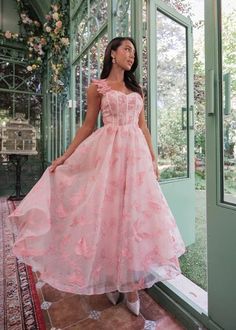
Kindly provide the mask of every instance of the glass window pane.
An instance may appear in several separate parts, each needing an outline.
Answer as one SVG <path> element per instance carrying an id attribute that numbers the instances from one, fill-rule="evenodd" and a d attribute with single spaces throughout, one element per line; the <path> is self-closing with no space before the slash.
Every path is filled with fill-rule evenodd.
<path id="1" fill-rule="evenodd" d="M 222 125 L 223 155 L 222 163 L 224 183 L 224 201 L 236 204 L 236 77 L 235 54 L 235 49 L 236 37 L 235 33 L 236 19 L 236 4 L 234 1 L 222 0 L 222 44 L 222 118 L 223 116 Z"/>
<path id="2" fill-rule="evenodd" d="M 130 36 L 131 34 L 131 1 L 129 0 L 119 0 L 117 1 L 116 10 L 115 22 L 116 30 L 116 35 L 119 36 Z"/>
<path id="3" fill-rule="evenodd" d="M 146 32 L 142 38 L 142 74 L 140 78 L 142 79 L 142 84 L 144 96 L 145 96 L 144 101 L 145 105 L 144 103 L 145 118 L 148 123 L 148 110 L 147 112 L 148 106 L 148 94 L 147 96 L 148 90 L 148 45 L 147 30 Z M 147 26 L 147 0 L 143 1 L 142 11 L 142 15 L 143 23 Z"/>
<path id="4" fill-rule="evenodd" d="M 96 17 L 96 23 L 97 27 L 99 27 L 106 22 L 106 21 L 108 17 L 107 7 L 108 9 L 107 1 L 93 0 L 90 5 L 90 17 Z"/>
<path id="5" fill-rule="evenodd" d="M 88 6 L 88 2 L 84 1 L 81 7 L 79 16 L 78 18 L 79 24 L 74 20 L 74 24 L 78 25 L 77 30 L 77 34 L 76 47 L 77 53 L 80 53 L 84 47 L 88 44 L 90 40 L 94 35 L 98 33 L 103 24 L 106 23 L 108 16 L 107 7 L 107 1 L 102 1 L 94 0 L 90 2 L 90 6 Z"/>
<path id="6" fill-rule="evenodd" d="M 87 1 L 84 1 L 81 7 L 79 15 L 79 24 L 77 24 L 77 20 L 73 23 L 77 25 L 78 25 L 77 29 L 76 48 L 78 54 L 83 48 L 86 43 L 86 35 L 84 32 L 86 28 L 86 24 L 88 20 L 88 12 Z"/>
<path id="7" fill-rule="evenodd" d="M 164 2 L 175 9 L 177 11 L 182 14 L 186 16 L 190 16 L 190 14 L 194 14 L 192 12 L 192 5 L 194 5 L 195 0 L 161 0 Z M 199 4 L 199 1 L 198 2 Z"/>
<path id="8" fill-rule="evenodd" d="M 88 84 L 88 55 L 87 53 L 83 56 L 82 56 L 76 68 L 76 123 L 78 127 L 77 128 L 82 126 L 85 117 L 86 103 L 86 91 Z"/>
<path id="9" fill-rule="evenodd" d="M 89 58 L 90 66 L 89 64 L 90 69 L 90 73 L 89 74 L 91 78 L 97 77 L 97 74 L 98 76 L 100 70 L 99 55 L 100 51 L 99 44 L 98 42 L 95 42 L 90 49 L 89 54 Z"/>
<path id="10" fill-rule="evenodd" d="M 188 177 L 188 140 L 187 117 L 187 90 L 186 37 L 186 28 L 157 10 L 156 16 L 157 22 L 157 121 L 158 161 L 162 180 L 166 179 Z"/>
<path id="11" fill-rule="evenodd" d="M 82 126 L 84 120 L 86 115 L 87 107 L 87 88 L 92 78 L 99 78 L 103 63 L 103 59 L 106 45 L 107 47 L 108 39 L 107 34 L 105 34 L 96 42 L 91 45 L 87 52 L 83 55 L 79 61 L 75 71 L 76 77 L 76 120 L 77 128 Z"/>

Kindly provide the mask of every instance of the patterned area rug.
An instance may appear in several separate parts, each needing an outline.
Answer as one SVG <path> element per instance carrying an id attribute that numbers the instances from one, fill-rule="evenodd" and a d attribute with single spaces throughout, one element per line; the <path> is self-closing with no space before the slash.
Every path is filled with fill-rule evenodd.
<path id="1" fill-rule="evenodd" d="M 0 198 L 0 280 L 0 330 L 34 330 L 38 329 L 42 330 L 46 329 L 35 285 L 34 277 L 31 268 L 23 263 L 16 259 L 12 253 L 12 247 L 15 235 L 12 232 L 11 224 L 7 220 L 8 214 L 16 207 L 15 202 L 7 201 L 6 198 Z"/>

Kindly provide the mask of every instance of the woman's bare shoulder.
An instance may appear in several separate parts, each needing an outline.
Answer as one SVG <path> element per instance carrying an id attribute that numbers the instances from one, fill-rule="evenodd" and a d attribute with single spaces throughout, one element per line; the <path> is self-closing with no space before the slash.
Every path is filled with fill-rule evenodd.
<path id="1" fill-rule="evenodd" d="M 100 95 L 98 90 L 98 86 L 93 82 L 92 82 L 88 85 L 87 90 L 88 97 L 89 96 L 95 96 L 99 97 Z"/>

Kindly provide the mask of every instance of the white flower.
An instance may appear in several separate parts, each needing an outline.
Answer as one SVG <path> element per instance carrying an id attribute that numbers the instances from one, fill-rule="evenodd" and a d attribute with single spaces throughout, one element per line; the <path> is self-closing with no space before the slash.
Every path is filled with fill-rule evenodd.
<path id="1" fill-rule="evenodd" d="M 62 37 L 61 40 L 62 44 L 66 46 L 70 45 L 69 44 L 69 39 L 64 37 Z"/>
<path id="2" fill-rule="evenodd" d="M 40 23 L 36 20 L 34 22 L 35 26 L 40 27 Z"/>
<path id="3" fill-rule="evenodd" d="M 38 52 L 39 55 L 44 55 L 44 52 L 40 49 Z"/>
<path id="4" fill-rule="evenodd" d="M 30 71 L 34 70 L 33 69 L 32 66 L 28 65 L 30 66 L 27 66 L 27 70 Z"/>
<path id="5" fill-rule="evenodd" d="M 6 31 L 5 34 L 5 38 L 10 39 L 12 37 L 12 33 L 10 31 Z"/>
<path id="6" fill-rule="evenodd" d="M 54 14 L 53 12 L 53 16 L 52 14 L 53 19 L 58 20 L 59 19 L 59 15 L 56 11 Z"/>
<path id="7" fill-rule="evenodd" d="M 45 32 L 49 32 L 47 33 L 51 32 L 51 27 L 47 26 L 46 26 L 45 30 L 47 31 Z"/>
<path id="8" fill-rule="evenodd" d="M 56 12 L 60 9 L 59 8 L 57 4 L 50 6 L 52 7 L 54 12 Z"/>
<path id="9" fill-rule="evenodd" d="M 32 24 L 33 21 L 24 13 L 23 13 L 20 15 L 23 23 L 26 24 Z"/>

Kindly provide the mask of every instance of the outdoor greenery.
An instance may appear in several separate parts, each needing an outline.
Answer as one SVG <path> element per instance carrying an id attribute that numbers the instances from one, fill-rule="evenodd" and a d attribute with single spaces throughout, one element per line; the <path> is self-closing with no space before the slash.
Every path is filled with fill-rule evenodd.
<path id="1" fill-rule="evenodd" d="M 196 198 L 196 217 L 195 230 L 196 238 L 193 244 L 187 247 L 187 252 L 180 259 L 181 268 L 184 275 L 205 290 L 207 290 L 207 251 L 206 204 L 206 198 L 205 191 L 206 187 L 205 148 L 205 71 L 204 57 L 202 50 L 204 47 L 204 21 L 194 21 L 194 32 L 198 37 L 198 43 L 194 42 L 194 114 L 195 118 L 194 122 L 195 144 L 195 176 Z M 236 195 L 236 110 L 235 106 L 236 102 L 236 79 L 235 50 L 236 36 L 234 27 L 235 15 L 235 10 L 223 16 L 222 48 L 223 48 L 223 79 L 225 73 L 230 72 L 231 78 L 231 111 L 228 115 L 224 114 L 222 123 L 224 138 L 224 191 L 229 194 Z M 169 111 L 171 103 L 178 103 L 179 91 L 177 87 L 176 95 L 169 94 L 170 99 L 165 104 L 165 110 L 166 114 L 162 128 L 163 141 L 166 141 L 166 146 L 163 148 L 167 162 L 178 164 L 178 159 L 180 150 L 178 142 L 183 134 L 172 127 L 178 123 L 178 112 L 174 110 L 174 105 L 170 116 Z M 186 16 L 192 16 L 191 0 L 182 1 L 174 0 L 164 0 L 169 4 Z M 181 172 L 179 168 L 171 166 L 162 170 L 162 178 L 170 178 L 176 176 L 181 176 Z M 175 60 L 175 65 L 177 64 L 176 74 L 179 74 L 178 64 Z M 170 79 L 167 89 L 172 88 Z M 168 70 L 174 70 L 170 64 Z M 164 77 L 166 85 L 168 75 Z M 162 45 L 166 45 L 166 40 L 164 40 Z M 164 37 L 170 38 L 169 34 Z M 176 159 L 171 158 L 174 154 Z M 181 40 L 182 35 L 178 36 Z M 222 86 L 224 89 L 224 81 Z"/>
<path id="2" fill-rule="evenodd" d="M 187 247 L 187 253 L 180 257 L 180 263 L 181 269 L 184 275 L 196 284 L 202 288 L 207 291 L 207 239 L 206 216 L 206 205 L 205 201 L 206 197 L 205 190 L 200 191 L 198 189 L 195 196 L 196 204 L 196 212 L 195 235 L 195 242 L 191 245 Z"/>
<path id="3" fill-rule="evenodd" d="M 186 107 L 186 87 L 183 82 L 186 80 L 184 60 L 184 46 L 180 50 L 179 45 L 184 44 L 184 36 L 181 30 L 169 21 L 165 21 L 160 14 L 158 28 L 166 27 L 161 30 L 161 38 L 158 38 L 158 53 L 160 65 L 158 68 L 158 96 L 159 100 L 158 106 L 161 110 L 158 113 L 160 124 L 158 128 L 159 161 L 161 166 L 161 178 L 165 179 L 182 176 L 186 173 L 186 136 L 182 126 L 181 107 Z M 223 45 L 223 80 L 225 73 L 230 73 L 231 79 L 231 113 L 223 115 L 224 152 L 225 192 L 236 194 L 236 110 L 235 106 L 236 102 L 236 79 L 235 50 L 236 36 L 233 23 L 236 12 L 233 9 L 223 16 L 223 30 L 222 35 Z M 205 111 L 205 64 L 202 50 L 204 47 L 204 21 L 195 19 L 193 20 L 194 34 L 200 40 L 196 43 L 194 39 L 194 121 L 195 147 L 196 185 L 196 189 L 205 189 Z M 194 17 L 191 0 L 180 1 L 178 0 L 166 0 L 164 1 L 186 16 Z M 224 90 L 224 81 L 222 87 Z"/>

